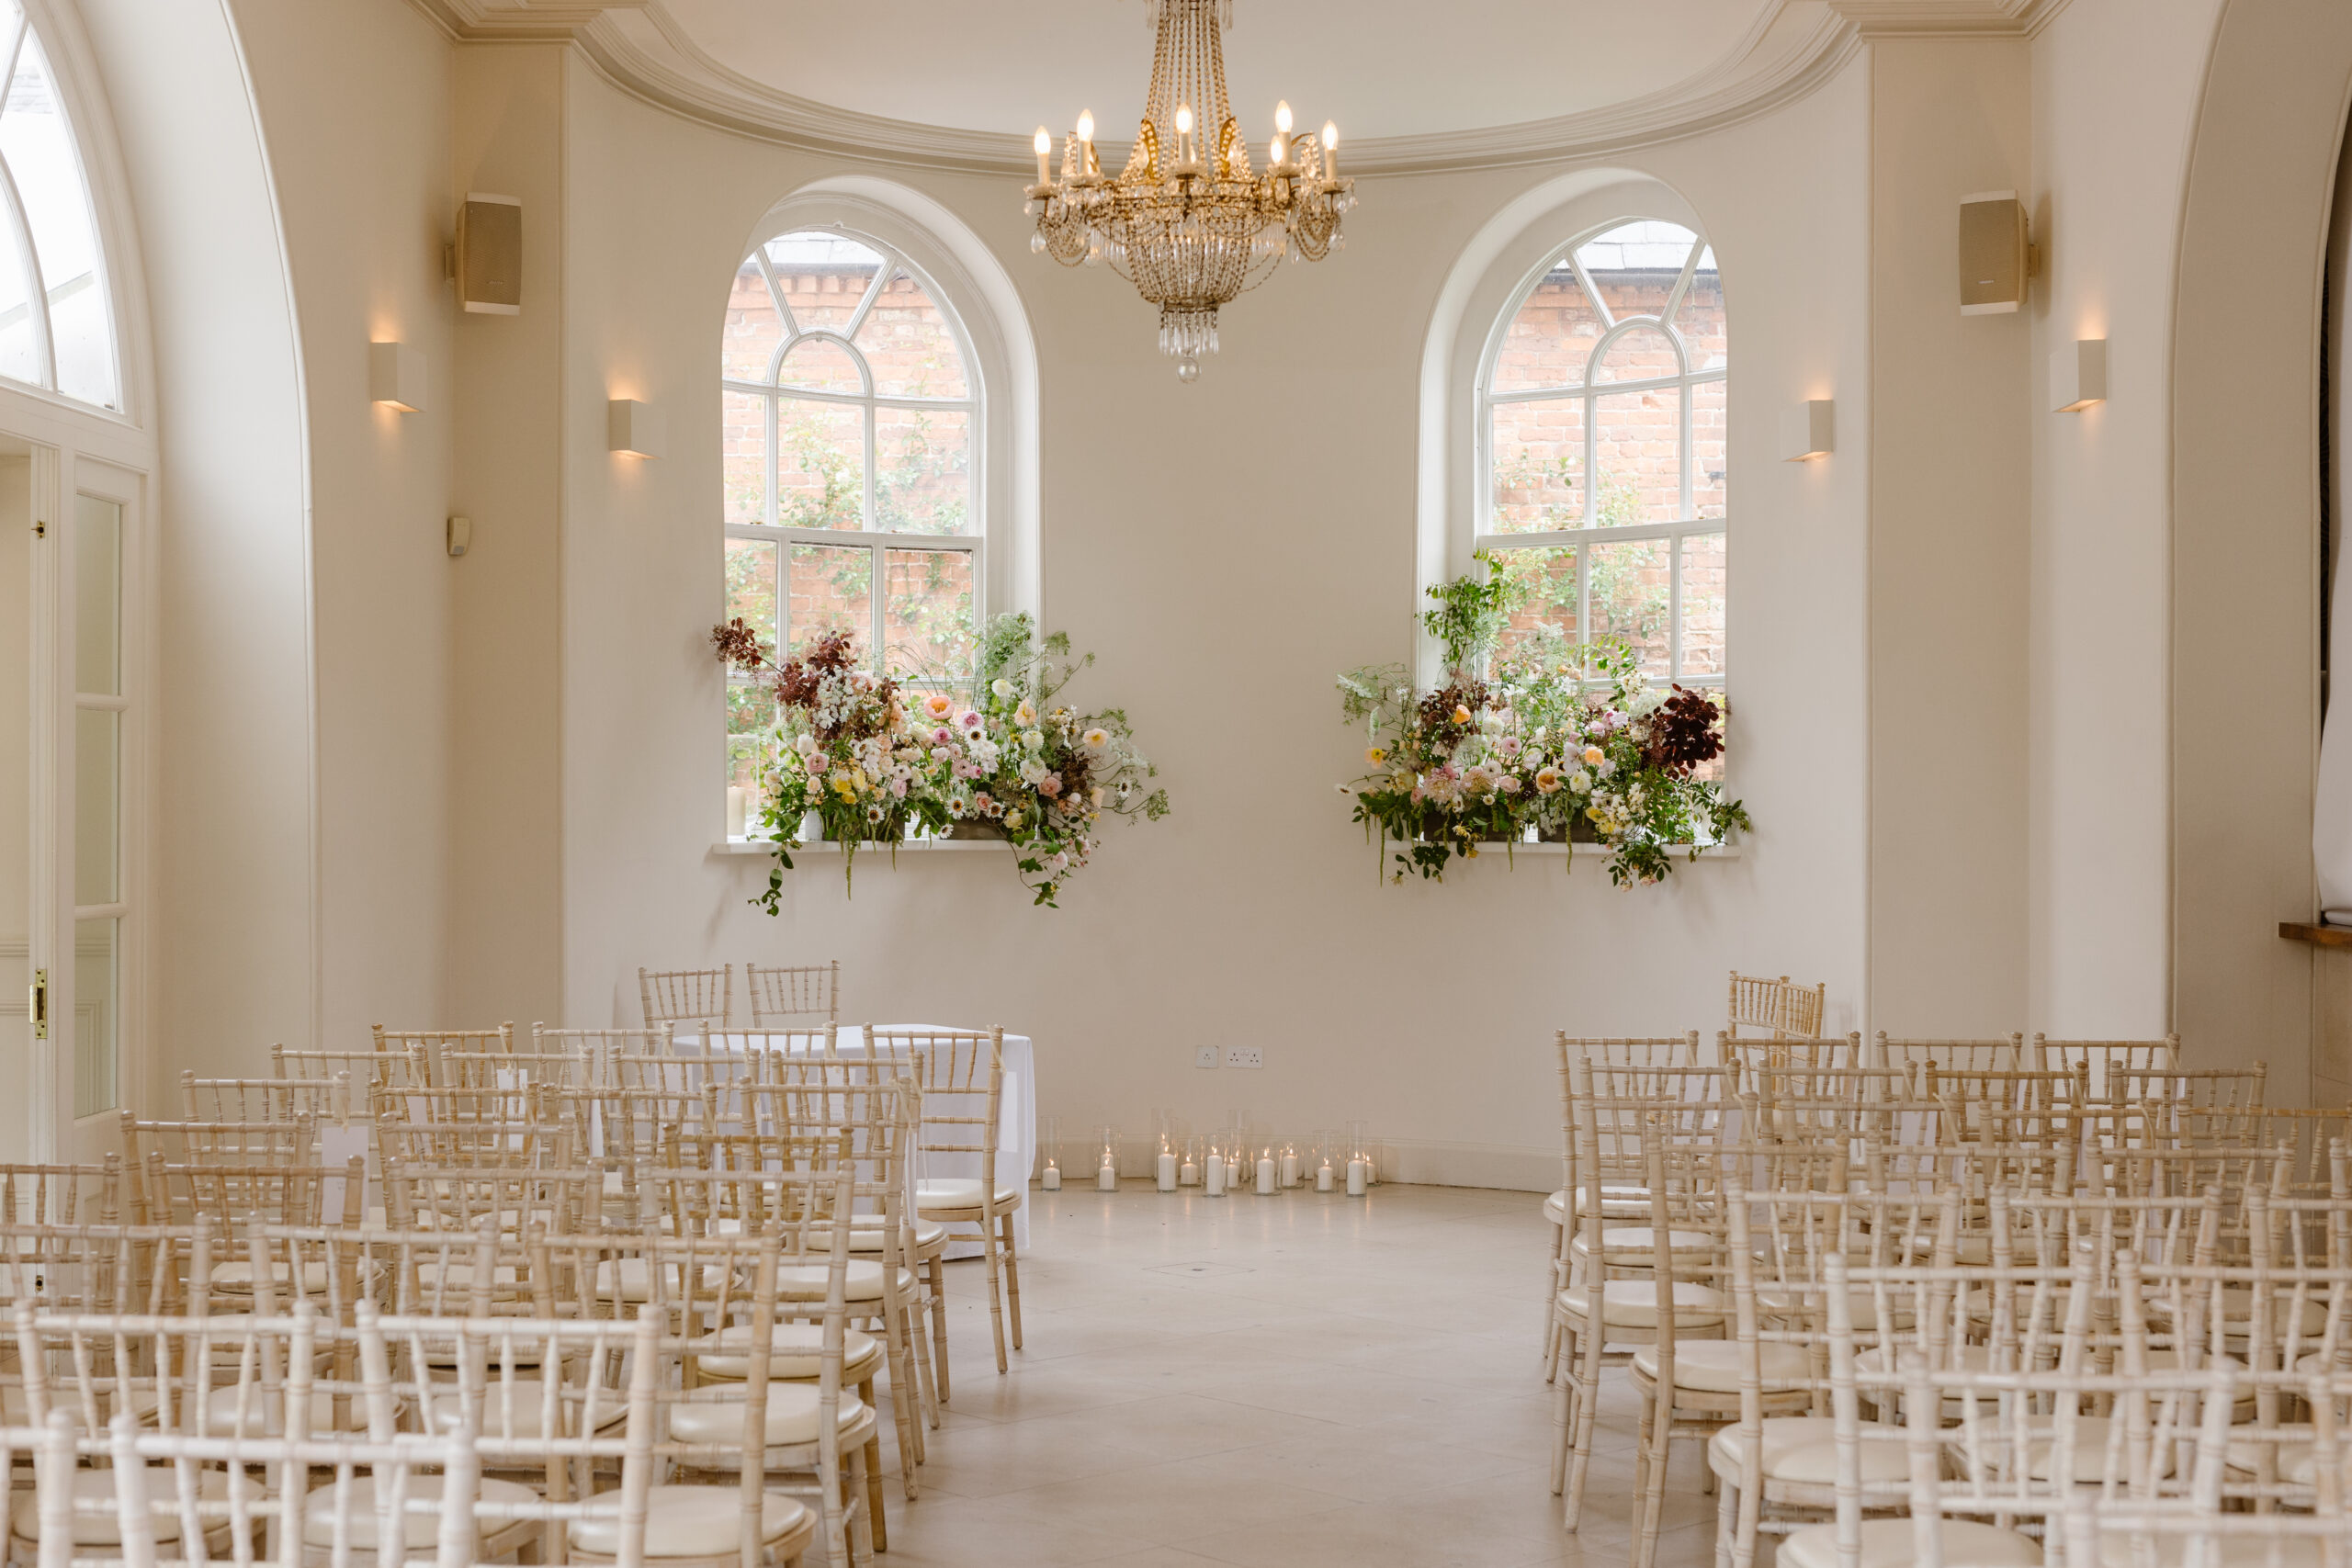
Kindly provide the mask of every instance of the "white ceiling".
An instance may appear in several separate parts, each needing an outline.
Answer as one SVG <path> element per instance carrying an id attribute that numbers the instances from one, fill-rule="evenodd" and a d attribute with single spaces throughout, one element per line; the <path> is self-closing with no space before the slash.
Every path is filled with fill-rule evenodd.
<path id="1" fill-rule="evenodd" d="M 1306 124 L 1335 118 L 1350 139 L 1402 137 L 1545 119 L 1623 102 L 1682 82 L 1725 57 L 1776 0 L 1235 0 L 1236 26 L 1225 41 L 1232 107 L 1254 142 L 1271 131 L 1275 100 L 1286 97 Z M 1061 131 L 1091 107 L 1109 139 L 1124 140 L 1141 109 L 1153 45 L 1145 0 L 662 0 L 695 47 L 729 69 L 790 96 L 888 118 L 968 130 L 1025 134 L 1041 122 Z"/>

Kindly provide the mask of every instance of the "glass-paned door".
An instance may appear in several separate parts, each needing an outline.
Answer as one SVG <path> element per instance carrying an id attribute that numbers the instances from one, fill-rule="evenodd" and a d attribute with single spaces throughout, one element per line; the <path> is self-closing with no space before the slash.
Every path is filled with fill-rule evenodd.
<path id="1" fill-rule="evenodd" d="M 94 1160 L 116 1145 L 116 1113 L 127 1101 L 127 1054 L 137 1039 L 139 874 L 138 781 L 141 750 L 137 547 L 139 477 L 112 465 L 0 434 L 0 1080 L 27 1089 L 0 1107 L 0 1159 Z"/>

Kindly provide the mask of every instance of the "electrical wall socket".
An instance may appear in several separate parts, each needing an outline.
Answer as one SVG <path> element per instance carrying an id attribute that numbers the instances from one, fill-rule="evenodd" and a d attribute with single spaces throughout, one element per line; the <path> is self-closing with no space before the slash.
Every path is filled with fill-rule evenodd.
<path id="1" fill-rule="evenodd" d="M 1216 1068 L 1219 1065 L 1218 1048 L 1213 1044 L 1203 1044 L 1196 1047 L 1195 1059 L 1196 1066 L 1202 1068 Z"/>
<path id="2" fill-rule="evenodd" d="M 1261 1069 L 1264 1065 L 1262 1046 L 1228 1045 L 1225 1048 L 1224 1064 L 1227 1067 Z"/>

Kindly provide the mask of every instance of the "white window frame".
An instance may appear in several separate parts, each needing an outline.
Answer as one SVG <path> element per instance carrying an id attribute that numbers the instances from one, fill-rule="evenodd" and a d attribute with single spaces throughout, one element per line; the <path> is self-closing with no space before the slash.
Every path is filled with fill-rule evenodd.
<path id="1" fill-rule="evenodd" d="M 761 398 L 763 406 L 764 520 L 760 524 L 726 523 L 725 537 L 778 545 L 775 631 L 779 659 L 792 645 L 789 580 L 792 547 L 800 545 L 868 548 L 872 560 L 866 640 L 870 667 L 880 672 L 887 662 L 887 555 L 891 549 L 966 553 L 972 557 L 973 626 L 976 636 L 989 615 L 988 398 L 974 342 L 951 295 L 915 260 L 879 237 L 837 224 L 791 227 L 757 243 L 744 260 L 757 265 L 785 330 L 762 383 L 722 378 L 723 391 Z M 883 408 L 967 412 L 967 532 L 949 536 L 875 529 L 878 412 Z M 786 527 L 779 523 L 779 433 L 782 405 L 789 400 L 860 408 L 863 441 L 861 516 L 866 526 L 854 530 Z M 942 315 L 962 359 L 967 396 L 949 399 L 876 394 L 871 367 L 854 340 L 895 275 L 901 270 L 915 280 Z M 823 231 L 873 249 L 882 261 L 853 315 L 841 328 L 801 328 L 774 275 L 765 248 L 783 234 Z M 863 389 L 856 394 L 784 388 L 777 383 L 784 362 L 794 347 L 812 341 L 831 343 L 846 353 L 858 370 Z M 741 683 L 747 677 L 730 671 L 730 680 Z"/>
<path id="2" fill-rule="evenodd" d="M 1694 513 L 1693 388 L 1728 381 L 1728 367 L 1695 369 L 1676 320 L 1702 259 L 1713 249 L 1703 229 L 1681 217 L 1645 213 L 1613 217 L 1581 228 L 1570 240 L 1551 249 L 1509 294 L 1489 329 L 1476 373 L 1473 550 L 1571 548 L 1577 550 L 1577 643 L 1587 644 L 1593 636 L 1590 593 L 1593 545 L 1668 540 L 1668 669 L 1646 677 L 1651 685 L 1724 690 L 1731 666 L 1727 624 L 1720 671 L 1695 674 L 1683 671 L 1683 551 L 1689 538 L 1719 536 L 1724 540 L 1724 599 L 1728 610 L 1731 507 L 1728 475 L 1722 518 L 1698 518 Z M 1566 530 L 1498 532 L 1494 529 L 1493 413 L 1499 405 L 1577 399 L 1582 404 L 1581 525 Z M 1604 527 L 1595 523 L 1600 496 L 1597 403 L 1601 398 L 1670 389 L 1679 405 L 1679 501 L 1678 518 L 1665 523 Z M 1578 383 L 1497 391 L 1492 383 L 1512 325 L 1538 287 L 1565 262 L 1602 325 Z M 1671 221 L 1695 236 L 1666 303 L 1658 314 L 1615 317 L 1577 255 L 1579 249 L 1615 228 L 1642 220 Z M 1594 379 L 1611 349 L 1632 330 L 1645 327 L 1661 331 L 1674 348 L 1680 372 L 1673 377 L 1611 381 Z"/>

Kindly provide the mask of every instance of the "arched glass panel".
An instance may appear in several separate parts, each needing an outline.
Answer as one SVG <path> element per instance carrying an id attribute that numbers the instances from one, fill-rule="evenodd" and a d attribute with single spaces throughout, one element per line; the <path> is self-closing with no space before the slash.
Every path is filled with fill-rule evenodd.
<path id="1" fill-rule="evenodd" d="M 6 39 L 10 62 L 5 97 L 0 103 L 0 249 L 12 253 L 0 265 L 0 375 L 54 389 L 81 401 L 107 408 L 120 407 L 119 368 L 107 269 L 77 137 L 46 51 L 17 0 L 0 0 L 0 38 Z"/>
<path id="2" fill-rule="evenodd" d="M 804 230 L 769 240 L 745 258 L 731 284 L 722 335 L 722 468 L 729 615 L 741 615 L 768 647 L 790 656 L 831 631 L 850 633 L 863 661 L 912 682 L 968 673 L 976 647 L 986 528 L 979 510 L 982 412 L 964 328 L 933 280 L 891 247 L 862 236 Z M 774 718 L 758 689 L 738 679 L 729 691 L 729 784 L 749 784 L 754 735 Z"/>
<path id="3" fill-rule="evenodd" d="M 1570 241 L 1526 283 L 1494 332 L 1479 398 L 1483 462 L 1476 542 L 1522 591 L 1512 634 L 1550 625 L 1578 640 L 1614 635 L 1634 644 L 1653 681 L 1713 688 L 1724 682 L 1727 588 L 1727 343 L 1721 277 L 1704 238 L 1677 222 L 1636 219 Z"/>

